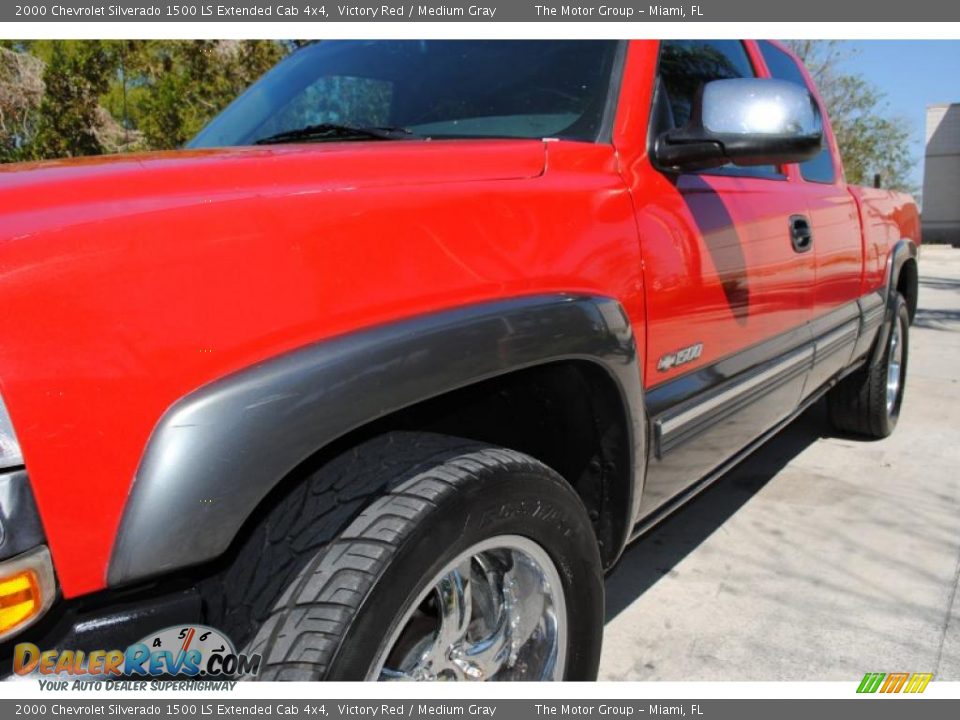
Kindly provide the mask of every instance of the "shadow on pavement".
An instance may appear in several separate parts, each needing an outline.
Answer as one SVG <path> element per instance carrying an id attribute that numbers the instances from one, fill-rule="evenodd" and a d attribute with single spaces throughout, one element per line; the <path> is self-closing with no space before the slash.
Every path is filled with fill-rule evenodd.
<path id="1" fill-rule="evenodd" d="M 935 330 L 956 330 L 956 324 L 960 323 L 960 310 L 948 309 L 931 309 L 920 307 L 917 310 L 913 325 L 916 327 Z M 960 289 L 960 283 L 957 288 Z"/>
<path id="2" fill-rule="evenodd" d="M 811 444 L 830 433 L 825 400 L 820 400 L 739 465 L 628 548 L 615 569 L 606 579 L 606 622 L 612 620 L 663 577 L 674 572 L 673 568 L 730 518 L 773 478 L 795 457 Z"/>
<path id="3" fill-rule="evenodd" d="M 921 287 L 939 290 L 955 290 L 960 291 L 960 280 L 947 278 L 925 276 L 921 276 L 919 282 Z"/>

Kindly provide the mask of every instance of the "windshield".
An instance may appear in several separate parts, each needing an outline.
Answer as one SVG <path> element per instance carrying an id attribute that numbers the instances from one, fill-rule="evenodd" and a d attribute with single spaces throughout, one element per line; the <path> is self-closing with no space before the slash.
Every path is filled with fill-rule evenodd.
<path id="1" fill-rule="evenodd" d="M 328 124 L 373 128 L 406 128 L 414 135 L 435 138 L 471 137 L 566 138 L 595 141 L 600 133 L 617 45 L 616 41 L 326 41 L 301 48 L 271 70 L 212 121 L 188 144 L 188 148 L 247 145 L 266 138 L 312 126 Z"/>

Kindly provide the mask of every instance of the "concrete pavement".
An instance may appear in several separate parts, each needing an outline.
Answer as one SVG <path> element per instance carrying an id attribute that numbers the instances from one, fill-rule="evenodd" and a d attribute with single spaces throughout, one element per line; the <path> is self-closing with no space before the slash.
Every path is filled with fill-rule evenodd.
<path id="1" fill-rule="evenodd" d="M 859 680 L 865 672 L 935 672 L 935 679 L 960 680 L 960 326 L 960 249 L 929 246 L 922 249 L 919 311 L 911 333 L 907 388 L 899 426 L 892 437 L 875 443 L 831 435 L 822 401 L 732 472 L 629 549 L 607 583 L 607 621 L 600 677 L 609 680 Z"/>

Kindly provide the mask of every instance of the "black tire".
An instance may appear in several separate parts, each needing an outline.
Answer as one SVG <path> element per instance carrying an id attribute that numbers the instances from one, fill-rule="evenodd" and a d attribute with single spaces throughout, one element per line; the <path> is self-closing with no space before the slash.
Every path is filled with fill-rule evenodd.
<path id="1" fill-rule="evenodd" d="M 596 678 L 602 639 L 604 605 L 601 561 L 592 527 L 582 502 L 565 481 L 550 468 L 522 453 L 450 437 L 421 433 L 391 433 L 366 442 L 321 469 L 310 483 L 322 487 L 330 484 L 328 476 L 359 479 L 364 489 L 378 488 L 375 498 L 340 531 L 317 530 L 318 542 L 303 542 L 303 518 L 287 518 L 291 531 L 280 543 L 298 549 L 280 570 L 282 584 L 269 577 L 246 577 L 262 587 L 259 594 L 272 608 L 262 622 L 250 616 L 252 634 L 244 651 L 263 655 L 259 680 L 364 680 L 406 608 L 425 590 L 428 582 L 454 558 L 483 539 L 504 535 L 519 535 L 534 541 L 551 558 L 561 579 L 566 601 L 567 632 L 565 679 L 587 680 Z M 224 594 L 252 595 L 250 587 L 227 587 Z"/>
<path id="2" fill-rule="evenodd" d="M 895 428 L 898 420 L 905 390 L 909 343 L 909 333 L 910 319 L 906 300 L 898 292 L 893 299 L 888 321 L 881 334 L 884 345 L 875 362 L 871 362 L 844 379 L 828 393 L 829 414 L 833 427 L 839 431 L 879 439 L 889 436 Z M 895 335 L 894 322 L 899 326 L 899 342 L 903 344 L 899 374 L 899 388 L 892 405 L 888 407 L 887 386 L 891 344 Z"/>

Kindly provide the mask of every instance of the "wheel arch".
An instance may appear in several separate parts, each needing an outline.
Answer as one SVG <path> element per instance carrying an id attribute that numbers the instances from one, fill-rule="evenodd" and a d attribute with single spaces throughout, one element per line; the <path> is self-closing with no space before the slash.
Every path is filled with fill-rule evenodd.
<path id="1" fill-rule="evenodd" d="M 887 263 L 887 281 L 888 299 L 895 291 L 900 291 L 907 299 L 911 322 L 916 312 L 918 289 L 918 269 L 919 249 L 917 244 L 909 238 L 902 238 L 895 243 L 888 256 Z"/>
<path id="2" fill-rule="evenodd" d="M 919 247 L 912 239 L 902 238 L 895 243 L 887 257 L 886 270 L 886 307 L 885 320 L 877 337 L 870 360 L 871 364 L 878 362 L 888 338 L 895 297 L 898 292 L 905 295 L 910 321 L 914 320 L 918 300 L 919 280 L 918 271 Z"/>
<path id="3" fill-rule="evenodd" d="M 353 434 L 400 417 L 411 418 L 417 408 L 490 384 L 501 388 L 522 377 L 551 378 L 550 387 L 558 388 L 557 373 L 575 372 L 597 393 L 590 401 L 600 414 L 609 413 L 611 397 L 619 403 L 626 438 L 620 474 L 601 464 L 600 477 L 624 476 L 599 506 L 611 514 L 597 519 L 606 565 L 613 563 L 626 542 L 639 500 L 645 464 L 645 429 L 639 359 L 630 320 L 616 299 L 565 294 L 536 296 L 474 305 L 366 330 L 312 345 L 261 363 L 200 388 L 173 405 L 158 422 L 147 445 L 122 516 L 107 575 L 109 586 L 119 586 L 209 561 L 223 554 L 273 491 L 282 492 L 283 482 L 318 453 Z M 526 403 L 520 417 L 530 417 L 534 406 Z M 566 476 L 576 486 L 584 481 Z"/>
<path id="4" fill-rule="evenodd" d="M 916 257 L 906 257 L 902 263 L 894 287 L 905 298 L 911 323 L 914 321 L 916 315 L 918 303 L 919 281 L 919 274 L 918 261 Z"/>

